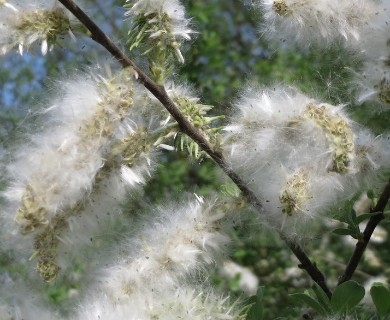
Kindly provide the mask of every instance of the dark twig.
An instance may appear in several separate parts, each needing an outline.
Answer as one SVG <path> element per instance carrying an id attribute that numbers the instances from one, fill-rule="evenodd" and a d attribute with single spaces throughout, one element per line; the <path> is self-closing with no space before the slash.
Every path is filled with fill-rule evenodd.
<path id="1" fill-rule="evenodd" d="M 91 33 L 92 39 L 107 49 L 118 61 L 125 68 L 129 67 L 133 68 L 137 75 L 138 79 L 164 106 L 178 123 L 181 130 L 199 144 L 202 149 L 209 155 L 240 188 L 244 195 L 250 199 L 251 204 L 255 206 L 257 210 L 262 210 L 262 206 L 253 193 L 246 186 L 239 176 L 232 171 L 225 161 L 221 153 L 214 150 L 212 146 L 205 138 L 185 117 L 170 98 L 163 87 L 158 85 L 151 79 L 130 60 L 112 41 L 78 6 L 71 0 L 59 0 L 62 4 L 72 12 L 86 27 Z"/>
<path id="2" fill-rule="evenodd" d="M 281 237 L 301 263 L 299 266 L 300 268 L 305 270 L 310 276 L 323 290 L 330 299 L 332 295 L 332 293 L 326 284 L 326 280 L 324 276 L 321 272 L 317 267 L 316 264 L 311 262 L 307 255 L 303 250 L 302 247 L 298 246 L 296 243 L 291 241 L 287 238 L 281 233 L 279 233 Z"/>
<path id="3" fill-rule="evenodd" d="M 177 122 L 181 130 L 197 143 L 222 169 L 238 187 L 251 204 L 261 213 L 263 210 L 263 206 L 254 193 L 248 188 L 246 184 L 231 168 L 224 158 L 221 152 L 215 150 L 199 130 L 194 127 L 184 116 L 168 95 L 163 86 L 158 85 L 136 66 L 134 62 L 128 58 L 96 24 L 81 10 L 73 0 L 59 0 L 91 33 L 92 39 L 107 49 L 118 61 L 124 68 L 131 67 L 137 75 L 139 80 L 164 106 Z M 315 282 L 317 282 L 327 294 L 331 293 L 325 282 L 324 276 L 310 260 L 299 245 L 291 242 L 285 238 L 283 239 L 302 264 L 302 268 L 306 270 Z"/>
<path id="4" fill-rule="evenodd" d="M 363 255 L 365 250 L 376 227 L 385 217 L 384 215 L 384 211 L 390 197 L 390 180 L 384 190 L 378 201 L 377 205 L 370 211 L 373 213 L 378 213 L 370 218 L 364 231 L 362 239 L 357 242 L 355 249 L 342 276 L 339 278 L 338 285 L 342 284 L 344 282 L 350 280 L 354 273 Z"/>

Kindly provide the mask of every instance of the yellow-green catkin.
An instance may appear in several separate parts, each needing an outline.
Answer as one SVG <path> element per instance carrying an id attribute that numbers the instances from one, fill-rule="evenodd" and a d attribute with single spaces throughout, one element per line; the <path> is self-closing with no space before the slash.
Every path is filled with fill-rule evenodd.
<path id="1" fill-rule="evenodd" d="M 114 78 L 108 81 L 101 82 L 100 85 L 102 93 L 102 98 L 99 104 L 95 115 L 81 126 L 79 136 L 86 141 L 91 138 L 102 137 L 110 137 L 115 133 L 119 121 L 121 121 L 125 118 L 133 103 L 133 87 L 129 85 L 131 77 L 121 77 L 118 79 Z M 125 82 L 118 81 L 122 79 L 128 83 L 124 85 Z"/>
<path id="2" fill-rule="evenodd" d="M 289 14 L 290 10 L 285 1 L 283 0 L 275 0 L 273 3 L 273 10 L 280 16 L 285 16 Z"/>
<path id="3" fill-rule="evenodd" d="M 110 153 L 112 157 L 120 155 L 121 159 L 121 163 L 130 167 L 134 166 L 136 162 L 142 154 L 150 152 L 151 146 L 151 136 L 146 128 L 140 128 L 140 129 L 130 134 L 126 137 L 118 141 L 113 147 Z"/>
<path id="4" fill-rule="evenodd" d="M 306 170 L 302 168 L 300 168 L 293 174 L 288 178 L 283 191 L 279 199 L 282 206 L 282 212 L 290 216 L 299 212 L 303 206 L 304 202 L 311 197 L 309 193 L 308 186 L 308 174 Z"/>
<path id="5" fill-rule="evenodd" d="M 214 148 L 219 148 L 221 140 L 219 133 L 222 127 L 214 127 L 211 125 L 213 121 L 216 121 L 224 118 L 224 116 L 219 116 L 211 117 L 207 116 L 207 112 L 211 110 L 214 107 L 209 105 L 204 105 L 197 102 L 197 99 L 190 99 L 186 97 L 180 97 L 175 97 L 174 101 L 178 106 L 183 115 L 198 129 L 204 134 L 206 139 L 212 144 Z M 193 141 L 189 137 L 180 135 L 180 149 L 183 150 L 185 145 L 190 155 L 196 157 L 194 158 L 199 159 L 204 153 L 200 151 L 199 146 Z"/>
<path id="6" fill-rule="evenodd" d="M 385 78 L 376 86 L 376 88 L 374 89 L 378 90 L 378 97 L 380 101 L 386 104 L 390 104 L 390 83 L 389 79 Z"/>
<path id="7" fill-rule="evenodd" d="M 108 139 L 113 135 L 133 104 L 132 96 L 134 92 L 130 81 L 132 76 L 126 70 L 118 78 L 114 78 L 109 81 L 104 81 L 100 83 L 102 94 L 102 98 L 97 107 L 95 114 L 89 119 L 84 121 L 81 125 L 78 134 L 79 140 L 78 152 L 83 154 L 91 152 L 91 141 L 98 141 L 102 148 L 108 143 Z M 48 224 L 47 217 L 47 209 L 45 198 L 45 190 L 40 190 L 29 183 L 22 197 L 22 203 L 16 214 L 16 221 L 20 227 L 20 233 L 25 234 L 32 233 L 37 229 Z M 40 179 L 38 176 L 33 179 Z"/>
<path id="8" fill-rule="evenodd" d="M 17 16 L 17 21 L 15 27 L 16 29 L 21 35 L 26 34 L 33 34 L 44 35 L 48 40 L 55 41 L 58 35 L 67 33 L 70 29 L 70 21 L 66 14 L 64 10 L 59 8 L 54 10 L 39 10 L 29 11 Z"/>
<path id="9" fill-rule="evenodd" d="M 47 211 L 45 207 L 45 203 L 44 194 L 33 189 L 32 185 L 28 184 L 22 197 L 21 205 L 16 214 L 15 220 L 19 225 L 21 234 L 28 234 L 32 232 L 37 228 L 40 228 L 48 224 L 48 220 L 46 219 L 46 215 Z"/>
<path id="10" fill-rule="evenodd" d="M 378 97 L 381 102 L 385 104 L 390 104 L 390 80 L 388 77 L 384 77 L 379 83 L 379 84 L 375 85 L 374 88 L 378 93 Z M 383 73 L 388 73 L 388 71 L 390 67 L 390 56 L 389 54 L 385 60 L 384 58 L 383 65 Z M 386 43 L 388 52 L 390 49 L 390 38 Z"/>
<path id="11" fill-rule="evenodd" d="M 60 269 L 57 262 L 59 241 L 61 233 L 68 229 L 68 218 L 82 213 L 84 206 L 80 201 L 76 206 L 63 212 L 59 213 L 41 233 L 35 237 L 34 247 L 36 251 L 33 257 L 38 257 L 37 269 L 42 278 L 46 281 L 51 281 L 56 278 Z M 92 193 L 99 191 L 99 183 L 109 176 L 112 171 L 118 169 L 123 165 L 133 167 L 142 154 L 150 151 L 151 144 L 148 131 L 142 128 L 115 143 L 113 147 L 108 154 L 108 158 L 103 168 L 96 175 Z"/>
<path id="12" fill-rule="evenodd" d="M 150 152 L 152 144 L 153 138 L 150 134 L 146 127 L 140 127 L 137 131 L 130 133 L 125 137 L 116 141 L 110 149 L 107 154 L 107 159 L 104 166 L 104 170 L 101 170 L 97 175 L 94 182 L 99 182 L 105 178 L 109 175 L 111 171 L 120 169 L 122 165 L 124 165 L 131 168 L 135 166 L 142 155 Z"/>
<path id="13" fill-rule="evenodd" d="M 130 49 L 141 47 L 144 49 L 143 55 L 148 56 L 149 65 L 149 69 L 153 78 L 157 83 L 162 85 L 173 70 L 172 65 L 175 50 L 179 50 L 180 45 L 175 38 L 176 38 L 171 29 L 172 21 L 168 14 L 164 13 L 151 13 L 147 15 L 141 14 L 133 19 L 134 26 L 129 33 L 130 37 L 129 42 L 131 44 Z"/>
<path id="14" fill-rule="evenodd" d="M 324 132 L 332 150 L 332 162 L 327 171 L 343 174 L 348 173 L 348 168 L 353 156 L 354 148 L 354 133 L 346 121 L 337 113 L 331 114 L 325 106 L 317 106 L 310 102 L 306 107 L 304 114 L 304 116 L 314 121 Z"/>
<path id="15" fill-rule="evenodd" d="M 83 124 L 79 132 L 80 142 L 87 147 L 88 143 L 91 139 L 102 138 L 108 138 L 114 134 L 120 122 L 124 119 L 132 105 L 133 101 L 132 99 L 133 91 L 132 86 L 124 85 L 122 81 L 130 81 L 126 76 L 120 78 L 121 82 L 115 79 L 108 81 L 101 82 L 101 88 L 104 94 L 93 117 Z M 56 215 L 45 229 L 39 234 L 35 238 L 34 246 L 36 251 L 33 256 L 38 258 L 37 269 L 41 276 L 46 281 L 50 281 L 56 278 L 60 268 L 57 263 L 57 250 L 59 242 L 59 235 L 68 228 L 68 218 L 81 212 L 84 207 L 83 202 L 78 202 L 76 206 L 64 210 Z M 109 175 L 109 171 L 114 165 L 108 161 L 96 176 L 92 192 L 96 192 L 98 188 L 99 182 Z M 128 140 L 127 147 L 120 151 L 126 151 L 132 143 Z M 28 227 L 31 231 L 35 228 Z M 110 151 L 107 156 L 110 157 Z"/>
<path id="16" fill-rule="evenodd" d="M 68 218 L 81 212 L 84 207 L 81 202 L 74 207 L 56 215 L 50 223 L 44 230 L 34 238 L 34 248 L 36 251 L 33 256 L 34 258 L 38 256 L 37 269 L 42 279 L 48 282 L 54 280 L 57 276 L 60 269 L 57 263 L 57 250 L 60 239 L 59 237 L 61 233 L 68 228 Z"/>

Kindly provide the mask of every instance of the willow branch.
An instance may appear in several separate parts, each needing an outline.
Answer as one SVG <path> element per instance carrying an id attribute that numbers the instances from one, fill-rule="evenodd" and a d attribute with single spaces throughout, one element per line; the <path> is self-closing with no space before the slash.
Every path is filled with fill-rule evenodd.
<path id="1" fill-rule="evenodd" d="M 332 295 L 332 293 L 328 287 L 326 282 L 326 278 L 318 268 L 315 263 L 312 262 L 304 251 L 302 247 L 291 241 L 287 238 L 281 233 L 278 233 L 282 239 L 288 246 L 300 262 L 299 268 L 305 270 L 309 275 L 323 290 L 330 299 Z"/>
<path id="2" fill-rule="evenodd" d="M 90 31 L 92 39 L 108 50 L 111 54 L 124 68 L 131 67 L 137 73 L 138 79 L 162 104 L 177 122 L 182 132 L 189 136 L 193 140 L 213 159 L 238 187 L 249 202 L 259 213 L 263 212 L 263 206 L 254 193 L 249 189 L 244 181 L 232 169 L 225 159 L 220 151 L 214 149 L 201 132 L 191 124 L 191 122 L 181 113 L 179 109 L 168 95 L 163 86 L 159 86 L 151 79 L 131 60 L 116 46 L 113 42 L 77 5 L 73 0 L 58 0 Z M 325 292 L 330 293 L 330 291 L 326 284 L 322 274 L 310 260 L 301 247 L 297 244 L 292 243 L 285 238 L 283 239 L 288 246 L 301 262 L 302 268 L 306 270 L 315 282 L 319 284 Z"/>
<path id="3" fill-rule="evenodd" d="M 357 242 L 355 249 L 342 276 L 339 278 L 338 285 L 342 284 L 342 283 L 351 279 L 363 255 L 366 248 L 377 225 L 385 218 L 384 213 L 385 208 L 389 200 L 390 196 L 390 181 L 389 181 L 379 199 L 376 206 L 372 209 L 370 211 L 377 214 L 370 218 L 364 231 L 362 239 Z"/>

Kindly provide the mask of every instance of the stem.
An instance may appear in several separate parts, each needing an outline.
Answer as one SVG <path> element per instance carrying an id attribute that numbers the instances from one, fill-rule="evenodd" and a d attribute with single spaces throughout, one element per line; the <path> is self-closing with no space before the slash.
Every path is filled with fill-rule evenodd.
<path id="1" fill-rule="evenodd" d="M 164 106 L 177 122 L 181 130 L 197 143 L 223 170 L 241 190 L 244 196 L 248 198 L 249 202 L 259 211 L 263 211 L 262 205 L 253 192 L 247 187 L 245 182 L 232 170 L 225 160 L 221 152 L 215 150 L 199 130 L 194 127 L 180 111 L 173 101 L 169 97 L 163 86 L 159 86 L 140 69 L 136 66 L 134 62 L 127 57 L 99 27 L 81 10 L 73 0 L 59 0 L 62 4 L 78 18 L 91 33 L 93 40 L 100 44 L 112 54 L 124 68 L 131 67 L 137 74 L 139 80 Z"/>
<path id="2" fill-rule="evenodd" d="M 213 159 L 238 187 L 246 198 L 259 213 L 263 213 L 263 206 L 256 196 L 247 186 L 237 173 L 235 173 L 225 159 L 220 151 L 215 150 L 199 130 L 197 129 L 188 121 L 168 95 L 163 86 L 158 85 L 152 80 L 140 69 L 136 65 L 133 61 L 129 59 L 97 25 L 81 10 L 73 0 L 59 0 L 91 33 L 92 39 L 108 50 L 118 61 L 124 68 L 131 67 L 137 73 L 138 79 L 164 106 L 177 122 L 181 130 L 193 140 Z M 302 248 L 297 244 L 290 241 L 281 235 L 282 238 L 297 257 L 301 263 L 302 268 L 306 270 L 314 281 L 319 284 L 329 297 L 332 294 L 326 284 L 324 275 L 319 270 L 310 260 Z"/>
<path id="3" fill-rule="evenodd" d="M 369 211 L 373 213 L 378 213 L 370 218 L 364 231 L 363 234 L 362 240 L 358 241 L 354 251 L 342 276 L 339 278 L 338 285 L 339 285 L 351 279 L 363 255 L 365 250 L 376 227 L 385 217 L 384 215 L 384 211 L 390 197 L 390 181 L 389 181 L 379 199 L 377 205 Z"/>
<path id="4" fill-rule="evenodd" d="M 328 287 L 326 283 L 325 277 L 317 267 L 315 263 L 310 260 L 307 255 L 301 247 L 287 238 L 281 233 L 278 233 L 282 239 L 287 245 L 298 259 L 301 263 L 299 266 L 300 268 L 305 270 L 310 276 L 323 290 L 330 299 L 332 295 L 332 293 Z"/>
<path id="5" fill-rule="evenodd" d="M 329 258 L 322 257 L 321 260 L 329 264 L 339 268 L 340 270 L 344 270 L 346 268 L 346 264 Z M 374 276 L 370 274 L 360 270 L 356 270 L 355 273 L 364 278 L 368 280 Z"/>

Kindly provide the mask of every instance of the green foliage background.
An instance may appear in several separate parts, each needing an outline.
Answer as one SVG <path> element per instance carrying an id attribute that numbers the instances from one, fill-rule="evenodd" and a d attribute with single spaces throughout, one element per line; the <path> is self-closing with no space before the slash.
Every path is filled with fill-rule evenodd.
<path id="1" fill-rule="evenodd" d="M 251 9 L 249 1 L 225 0 L 184 0 L 188 15 L 192 17 L 193 28 L 199 32 L 186 52 L 186 64 L 178 67 L 177 80 L 192 83 L 204 102 L 215 106 L 214 113 L 229 115 L 232 111 L 235 97 L 243 87 L 249 84 L 272 85 L 291 84 L 312 95 L 332 103 L 347 103 L 352 92 L 349 85 L 352 69 L 358 69 L 361 62 L 354 54 L 334 46 L 325 52 L 315 48 L 309 51 L 303 51 L 297 48 L 277 50 L 275 45 L 262 38 L 258 32 L 262 14 Z M 39 129 L 39 122 L 34 122 L 34 107 L 47 97 L 47 92 L 51 90 L 53 79 L 60 79 L 78 69 L 85 69 L 85 65 L 94 67 L 97 63 L 114 63 L 104 50 L 88 39 L 80 39 L 75 43 L 71 43 L 70 51 L 66 41 L 63 49 L 57 48 L 44 58 L 33 53 L 20 57 L 13 53 L 2 58 L 0 73 L 0 143 L 4 146 L 12 146 L 20 131 L 32 121 Z M 293 303 L 289 298 L 290 293 L 301 292 L 310 285 L 310 280 L 303 272 L 293 275 L 286 272 L 297 265 L 290 253 L 272 232 L 258 225 L 243 223 L 232 236 L 235 247 L 231 255 L 233 260 L 252 269 L 258 276 L 264 291 L 264 319 L 296 319 L 305 311 L 305 307 Z M 166 153 L 162 156 L 162 160 L 153 179 L 146 188 L 144 201 L 157 203 L 184 193 L 194 193 L 207 196 L 219 191 L 226 181 L 219 169 L 208 158 L 199 163 L 188 159 L 185 153 Z M 307 250 L 321 269 L 335 283 L 353 249 L 352 245 L 346 245 L 338 236 L 326 235 L 330 228 L 320 227 L 324 236 L 306 244 Z M 104 30 L 124 46 L 128 26 L 122 17 L 121 1 L 99 1 L 84 1 L 84 6 Z M 356 280 L 365 281 L 371 277 L 382 275 L 390 278 L 390 240 L 371 248 L 382 264 L 378 265 L 365 260 L 356 276 Z M 384 113 L 379 117 L 371 111 L 372 105 L 368 103 L 358 109 L 352 104 L 349 108 L 357 121 L 368 126 L 377 134 L 389 129 L 390 112 Z M 66 303 L 68 289 L 77 287 L 77 277 L 70 276 L 59 285 L 47 285 L 46 296 L 53 302 L 59 304 Z M 214 280 L 221 288 L 235 292 L 237 296 L 241 295 L 236 283 L 215 275 Z M 0 257 L 0 269 L 15 272 L 12 268 L 23 268 L 15 265 L 4 255 Z M 362 311 L 357 315 L 358 319 L 369 319 L 370 315 Z M 261 232 L 255 232 L 258 236 L 248 236 L 253 228 L 260 228 Z"/>

